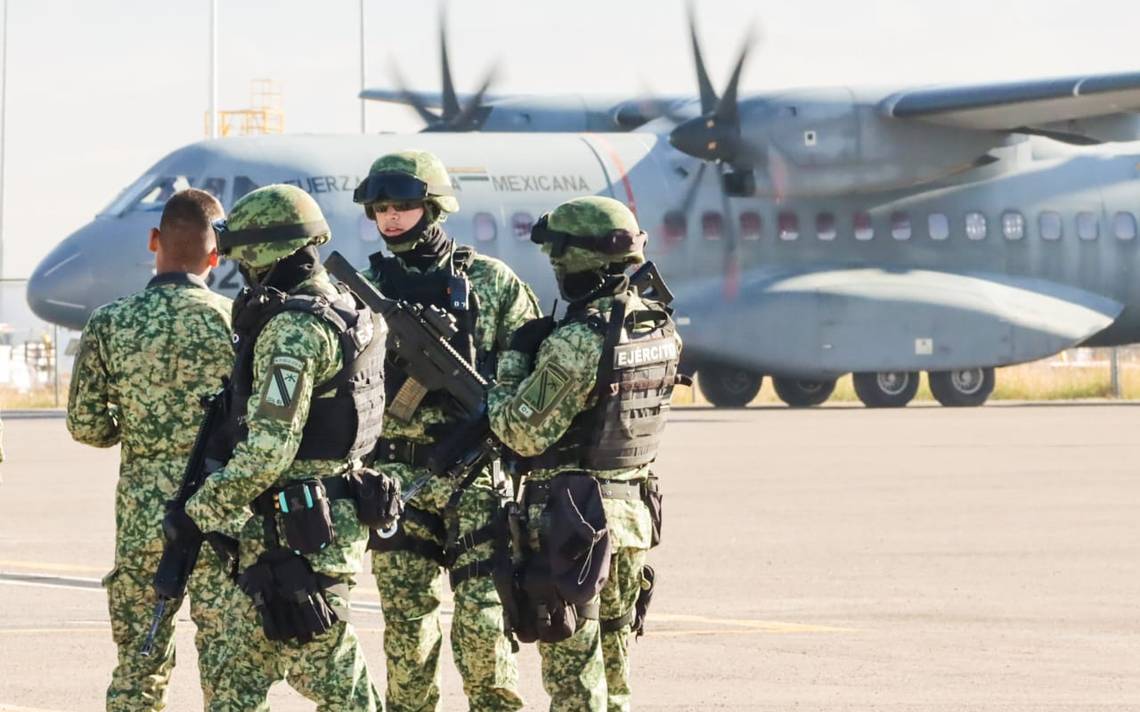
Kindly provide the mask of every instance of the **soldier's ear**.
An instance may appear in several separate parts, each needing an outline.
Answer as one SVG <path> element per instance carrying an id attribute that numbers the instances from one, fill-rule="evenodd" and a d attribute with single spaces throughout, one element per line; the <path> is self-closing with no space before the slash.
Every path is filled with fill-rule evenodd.
<path id="1" fill-rule="evenodd" d="M 219 263 L 219 254 L 217 248 L 213 248 L 208 255 L 208 263 L 210 268 L 216 268 Z"/>
<path id="2" fill-rule="evenodd" d="M 148 249 L 153 253 L 157 253 L 159 244 L 159 239 L 160 233 L 159 229 L 156 227 L 150 230 L 148 242 Z"/>

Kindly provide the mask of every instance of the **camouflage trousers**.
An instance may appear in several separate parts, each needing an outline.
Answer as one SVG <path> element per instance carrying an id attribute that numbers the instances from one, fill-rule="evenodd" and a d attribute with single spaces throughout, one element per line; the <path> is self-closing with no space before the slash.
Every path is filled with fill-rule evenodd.
<path id="1" fill-rule="evenodd" d="M 330 630 L 307 643 L 270 641 L 264 636 L 259 619 L 250 599 L 239 591 L 239 595 L 227 618 L 227 658 L 206 707 L 208 712 L 244 712 L 248 710 L 268 710 L 266 700 L 270 687 L 282 679 L 305 697 L 317 703 L 317 710 L 328 712 L 376 712 L 383 707 L 367 669 L 362 647 L 351 623 L 344 620 L 348 602 L 332 593 L 327 594 L 329 604 L 343 617 Z"/>
<path id="2" fill-rule="evenodd" d="M 387 703 L 389 712 L 405 712 L 438 709 L 440 697 L 440 654 L 442 639 L 440 616 L 444 569 L 435 562 L 409 550 L 373 553 L 372 569 L 377 581 L 385 623 L 384 647 L 387 663 Z M 502 606 L 491 577 L 477 576 L 460 583 L 454 591 L 454 614 L 451 633 L 451 646 L 471 710 L 518 710 L 524 705 L 517 689 L 517 661 L 503 630 Z M 498 505 L 498 495 L 480 480 L 464 492 L 455 511 L 460 536 L 477 530 L 490 523 Z M 442 517 L 452 489 L 447 481 L 441 479 L 416 495 L 411 504 L 419 510 Z M 492 543 L 485 542 L 458 556 L 456 568 L 491 557 Z M 424 527 L 406 518 L 401 524 L 411 536 L 443 543 Z"/>
<path id="3" fill-rule="evenodd" d="M 120 563 L 102 581 L 107 591 L 113 638 L 118 650 L 118 659 L 106 696 L 106 709 L 110 712 L 126 711 L 138 712 L 164 709 L 166 692 L 175 662 L 175 617 L 182 601 L 171 601 L 157 630 L 153 651 L 149 657 L 141 655 L 140 650 L 148 633 L 156 601 L 152 580 L 160 558 L 158 554 L 147 554 L 127 563 Z M 224 664 L 224 621 L 230 604 L 226 597 L 237 590 L 219 559 L 207 545 L 203 549 L 188 586 L 191 617 L 197 627 L 195 641 L 198 652 L 200 681 L 204 692 L 213 688 Z"/>
<path id="4" fill-rule="evenodd" d="M 551 698 L 551 712 L 623 712 L 631 709 L 629 650 L 630 627 L 628 623 L 617 630 L 601 633 L 599 620 L 586 620 L 569 639 L 556 643 L 539 643 L 544 687 Z M 620 548 L 613 551 L 608 580 L 600 594 L 600 620 L 619 619 L 634 608 L 642 586 L 642 572 L 648 550 L 637 548 Z"/>

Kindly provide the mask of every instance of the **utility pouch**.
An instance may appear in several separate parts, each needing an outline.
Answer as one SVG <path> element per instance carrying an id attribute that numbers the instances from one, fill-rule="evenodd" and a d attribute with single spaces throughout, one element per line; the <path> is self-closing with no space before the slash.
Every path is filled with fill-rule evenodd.
<path id="1" fill-rule="evenodd" d="M 526 631 L 526 638 L 519 634 L 520 641 L 529 642 L 535 640 L 547 643 L 556 643 L 567 639 L 573 635 L 579 624 L 578 610 L 575 605 L 567 603 L 559 594 L 549 570 L 539 559 L 532 559 L 529 565 L 523 573 L 520 587 L 523 594 L 524 607 L 520 612 Z"/>
<path id="2" fill-rule="evenodd" d="M 284 549 L 274 549 L 262 554 L 255 564 L 243 571 L 238 578 L 238 585 L 251 598 L 259 616 L 266 639 L 276 641 L 296 640 L 305 643 L 330 629 L 339 619 L 325 599 L 321 577 L 313 571 L 304 557 Z"/>
<path id="3" fill-rule="evenodd" d="M 288 547 L 298 554 L 314 554 L 324 549 L 333 541 L 334 532 L 328 495 L 324 485 L 320 480 L 314 479 L 293 483 L 282 489 L 276 495 L 274 505 L 281 519 L 284 537 Z"/>
<path id="4" fill-rule="evenodd" d="M 650 565 L 644 565 L 641 574 L 641 585 L 639 594 L 635 604 L 634 613 L 634 619 L 630 630 L 639 638 L 643 635 L 646 617 L 655 588 L 655 571 Z"/>
<path id="5" fill-rule="evenodd" d="M 659 489 L 658 478 L 651 472 L 644 485 L 643 492 L 643 500 L 650 512 L 651 524 L 651 537 L 650 548 L 658 546 L 661 540 L 662 514 L 662 495 Z"/>
<path id="6" fill-rule="evenodd" d="M 383 473 L 370 468 L 363 468 L 350 473 L 347 477 L 348 485 L 356 507 L 358 519 L 363 525 L 371 529 L 387 529 L 402 513 L 403 506 L 400 496 L 400 486 L 397 480 Z"/>

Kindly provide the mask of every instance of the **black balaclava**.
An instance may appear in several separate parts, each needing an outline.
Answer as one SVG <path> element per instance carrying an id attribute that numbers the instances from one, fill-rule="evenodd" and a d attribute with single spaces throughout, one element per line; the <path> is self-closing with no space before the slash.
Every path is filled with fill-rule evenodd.
<path id="1" fill-rule="evenodd" d="M 321 271 L 322 267 L 317 247 L 313 245 L 308 245 L 288 256 L 283 258 L 261 272 L 253 273 L 243 265 L 238 264 L 242 275 L 250 287 L 263 287 L 274 288 L 284 292 L 288 292 Z"/>

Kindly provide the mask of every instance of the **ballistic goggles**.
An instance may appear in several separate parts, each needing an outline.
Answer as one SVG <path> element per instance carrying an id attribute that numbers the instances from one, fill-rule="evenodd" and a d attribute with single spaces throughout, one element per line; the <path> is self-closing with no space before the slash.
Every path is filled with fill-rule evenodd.
<path id="1" fill-rule="evenodd" d="M 624 229 L 613 230 L 607 234 L 594 236 L 579 236 L 551 229 L 548 225 L 549 214 L 545 214 L 532 226 L 530 240 L 539 245 L 549 244 L 551 246 L 550 257 L 557 258 L 565 254 L 566 248 L 575 247 L 606 255 L 620 255 L 644 250 L 648 235 L 643 230 L 636 234 Z"/>
<path id="2" fill-rule="evenodd" d="M 426 182 L 406 173 L 396 172 L 383 172 L 369 175 L 355 189 L 353 199 L 355 203 L 367 205 L 382 201 L 395 202 L 425 201 L 429 196 L 440 196 L 453 195 L 449 186 L 430 185 Z"/>
<path id="3" fill-rule="evenodd" d="M 313 238 L 330 233 L 330 228 L 325 220 L 310 221 L 304 223 L 238 230 L 229 230 L 225 218 L 211 223 L 216 236 L 219 254 L 227 255 L 234 247 L 255 244 L 282 242 L 305 238 Z"/>

